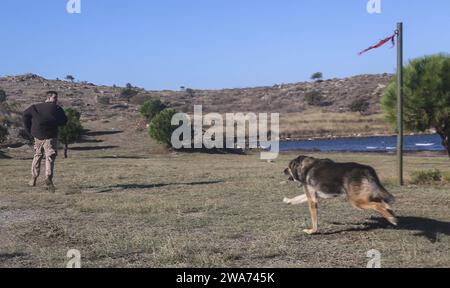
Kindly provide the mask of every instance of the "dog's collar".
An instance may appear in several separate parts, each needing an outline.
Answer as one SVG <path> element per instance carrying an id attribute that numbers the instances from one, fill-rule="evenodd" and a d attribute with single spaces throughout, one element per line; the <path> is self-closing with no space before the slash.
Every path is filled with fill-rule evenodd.
<path id="1" fill-rule="evenodd" d="M 300 182 L 302 181 L 297 180 L 293 174 L 292 170 L 290 169 L 289 168 L 289 172 L 294 182 L 297 183 L 297 184 L 300 188 L 303 187 L 304 183 Z"/>

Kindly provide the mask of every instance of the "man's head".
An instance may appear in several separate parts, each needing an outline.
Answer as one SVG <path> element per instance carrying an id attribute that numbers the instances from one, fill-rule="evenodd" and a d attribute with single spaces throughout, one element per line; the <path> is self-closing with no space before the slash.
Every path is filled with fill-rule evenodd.
<path id="1" fill-rule="evenodd" d="M 54 103 L 56 104 L 58 100 L 58 93 L 55 91 L 48 91 L 46 94 L 46 102 L 49 103 Z"/>

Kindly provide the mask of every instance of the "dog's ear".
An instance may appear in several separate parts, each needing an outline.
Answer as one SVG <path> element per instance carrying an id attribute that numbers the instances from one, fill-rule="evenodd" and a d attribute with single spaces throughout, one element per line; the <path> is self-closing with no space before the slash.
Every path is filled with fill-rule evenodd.
<path id="1" fill-rule="evenodd" d="M 307 174 L 312 166 L 313 166 L 316 160 L 315 158 L 309 157 L 304 157 L 301 162 L 299 166 L 297 168 L 297 173 L 299 176 L 299 181 L 303 183 L 306 183 Z"/>

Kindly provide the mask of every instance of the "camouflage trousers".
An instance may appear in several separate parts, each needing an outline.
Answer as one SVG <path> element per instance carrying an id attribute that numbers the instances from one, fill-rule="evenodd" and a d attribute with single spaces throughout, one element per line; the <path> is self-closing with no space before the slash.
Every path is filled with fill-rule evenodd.
<path id="1" fill-rule="evenodd" d="M 53 180 L 54 166 L 57 154 L 57 139 L 50 139 L 40 140 L 35 138 L 34 152 L 35 151 L 33 160 L 32 165 L 32 174 L 34 178 L 39 177 L 40 173 L 41 160 L 45 155 L 45 168 L 46 166 L 45 172 L 47 179 Z"/>

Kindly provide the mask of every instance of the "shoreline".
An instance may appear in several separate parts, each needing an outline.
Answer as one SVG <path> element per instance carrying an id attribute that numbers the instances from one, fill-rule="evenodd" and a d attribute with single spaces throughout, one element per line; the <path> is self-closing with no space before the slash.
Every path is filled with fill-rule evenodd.
<path id="1" fill-rule="evenodd" d="M 294 138 L 280 138 L 280 141 L 290 142 L 303 141 L 311 141 L 332 140 L 359 139 L 363 138 L 392 137 L 396 137 L 397 135 L 398 134 L 394 134 L 390 134 L 368 135 L 356 135 L 342 136 L 322 137 L 323 136 L 316 137 Z M 413 134 L 404 135 L 404 137 L 413 136 L 429 136 L 436 135 L 436 133 L 411 133 Z"/>
<path id="2" fill-rule="evenodd" d="M 395 157 L 397 156 L 396 152 L 371 151 L 328 151 L 306 150 L 290 150 L 280 151 L 280 154 L 304 153 L 311 154 L 323 154 L 327 155 L 338 154 L 342 154 L 349 155 L 347 154 L 369 155 L 390 156 Z M 431 157 L 435 158 L 442 157 L 448 157 L 447 151 L 404 151 L 404 156 L 419 157 Z"/>

